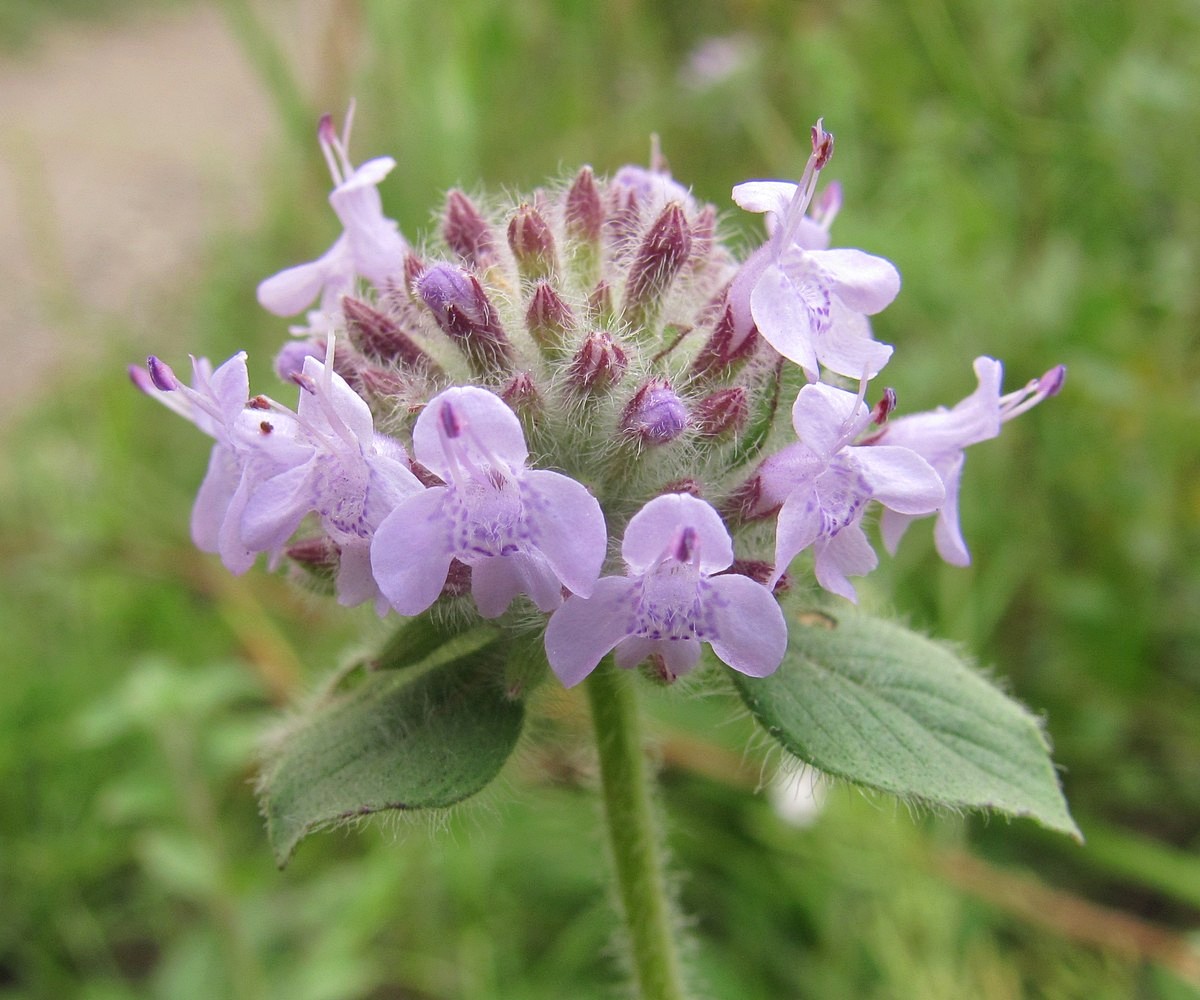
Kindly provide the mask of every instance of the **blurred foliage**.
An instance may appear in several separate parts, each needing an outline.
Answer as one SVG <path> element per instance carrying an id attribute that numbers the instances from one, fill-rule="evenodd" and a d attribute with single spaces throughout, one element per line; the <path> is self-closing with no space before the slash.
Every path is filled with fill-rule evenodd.
<path id="1" fill-rule="evenodd" d="M 684 909 L 695 916 L 694 958 L 717 997 L 1188 997 L 1185 937 L 1200 927 L 1200 345 L 1196 248 L 1200 245 L 1200 8 L 1187 0 L 985 4 L 982 0 L 740 4 L 466 0 L 436 10 L 405 0 L 340 3 L 321 72 L 280 64 L 267 11 L 226 0 L 231 22 L 290 122 L 359 98 L 356 156 L 393 152 L 401 163 L 382 193 L 408 235 L 419 237 L 447 186 L 530 185 L 587 160 L 603 172 L 646 157 L 654 130 L 680 179 L 723 207 L 731 183 L 752 176 L 794 176 L 803 162 L 808 125 L 820 114 L 839 140 L 832 168 L 847 190 L 836 241 L 890 256 L 905 275 L 905 291 L 875 326 L 899 350 L 888 372 L 905 411 L 956 401 L 972 389 L 971 359 L 986 352 L 1004 359 L 1012 387 L 1062 361 L 1070 368 L 1065 392 L 969 455 L 961 506 L 973 567 L 942 567 L 920 525 L 868 583 L 866 603 L 883 604 L 992 663 L 1014 693 L 1048 720 L 1070 802 L 1092 848 L 1049 839 L 1030 824 L 915 816 L 842 788 L 811 829 L 787 828 L 757 795 L 747 720 L 727 721 L 724 701 L 663 695 L 652 706 L 662 734 L 668 822 Z M 8 433 L 0 477 L 0 632 L 5 647 L 0 735 L 0 996 L 18 998 L 515 998 L 611 996 L 619 967 L 577 703 L 564 695 L 543 705 L 541 731 L 484 801 L 428 825 L 376 823 L 307 841 L 286 873 L 275 872 L 252 794 L 255 741 L 284 705 L 360 646 L 386 634 L 369 613 L 346 612 L 260 570 L 235 580 L 187 543 L 187 512 L 208 451 L 199 435 L 123 385 L 117 356 L 108 371 L 65 386 Z M 218 359 L 246 346 L 261 386 L 285 324 L 258 311 L 252 292 L 261 276 L 320 252 L 334 236 L 315 142 L 296 124 L 296 144 L 265 183 L 265 225 L 214 245 L 206 283 L 170 304 L 196 350 Z M 1085 907 L 1023 912 L 1001 897 L 1018 870 Z M 143 345 L 153 336 L 116 318 L 88 317 L 90 335 Z M 1105 936 L 1113 914 L 1169 935 L 1160 950 L 1130 930 Z M 985 859 L 984 879 L 964 877 L 963 855 Z"/>

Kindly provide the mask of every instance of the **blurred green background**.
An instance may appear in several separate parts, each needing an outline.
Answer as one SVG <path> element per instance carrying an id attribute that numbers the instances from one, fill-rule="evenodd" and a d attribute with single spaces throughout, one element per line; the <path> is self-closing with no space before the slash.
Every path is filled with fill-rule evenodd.
<path id="1" fill-rule="evenodd" d="M 72 344 L 4 416 L 0 502 L 0 996 L 16 998 L 277 998 L 281 1000 L 606 997 L 622 994 L 580 706 L 563 695 L 484 802 L 436 822 L 377 823 L 308 840 L 285 873 L 274 868 L 252 792 L 256 741 L 288 702 L 356 647 L 382 635 L 375 618 L 302 595 L 260 569 L 236 580 L 189 545 L 187 515 L 207 459 L 205 440 L 128 387 L 123 366 L 153 350 L 180 362 L 188 349 L 220 360 L 245 346 L 261 387 L 285 326 L 253 302 L 258 279 L 322 251 L 336 233 L 312 131 L 317 114 L 358 96 L 355 156 L 395 154 L 401 165 L 382 187 L 387 208 L 411 237 L 425 232 L 447 186 L 524 188 L 588 161 L 602 172 L 645 159 L 656 131 L 676 176 L 722 207 L 732 184 L 753 176 L 795 177 L 805 160 L 808 125 L 821 114 L 839 142 L 831 169 L 847 193 L 835 240 L 890 257 L 906 279 L 900 299 L 876 320 L 877 337 L 898 347 L 886 374 L 907 411 L 955 402 L 972 389 L 971 359 L 986 352 L 1004 359 L 1011 388 L 1063 361 L 1070 371 L 1064 393 L 969 453 L 961 506 L 973 567 L 942 567 L 923 524 L 868 582 L 868 600 L 968 649 L 1046 721 L 1085 848 L 1021 822 L 913 814 L 890 801 L 836 788 L 812 827 L 789 827 L 754 790 L 760 772 L 745 720 L 728 721 L 724 702 L 661 696 L 652 704 L 679 897 L 693 920 L 693 959 L 714 998 L 1184 998 L 1200 994 L 1200 247 L 1200 8 L 1193 2 L 915 0 L 841 3 L 467 0 L 435 6 L 395 0 L 317 3 L 317 59 L 297 58 L 289 34 L 313 4 L 223 2 L 217 21 L 276 126 L 230 172 L 252 180 L 254 211 L 210 226 L 186 270 L 144 291 L 135 311 L 94 302 L 38 234 L 71 243 L 71 212 L 28 196 L 40 162 L 8 135 L 5 152 L 37 270 L 42 334 Z M 2 0 L 5 82 L 62 31 L 137 34 L 164 9 L 134 2 L 37 4 Z M 15 329 L 5 345 L 10 371 L 22 371 L 28 350 Z M 171 5 L 171 17 L 218 16 L 198 1 Z"/>

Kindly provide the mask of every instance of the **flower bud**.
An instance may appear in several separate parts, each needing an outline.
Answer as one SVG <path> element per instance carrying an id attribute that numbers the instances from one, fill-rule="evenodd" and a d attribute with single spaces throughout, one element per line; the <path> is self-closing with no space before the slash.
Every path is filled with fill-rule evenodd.
<path id="1" fill-rule="evenodd" d="M 646 233 L 631 264 L 623 304 L 624 314 L 635 324 L 645 324 L 659 312 L 663 299 L 689 256 L 691 245 L 689 227 L 680 203 L 672 202 L 665 208 Z"/>
<path id="2" fill-rule="evenodd" d="M 508 242 L 516 260 L 519 272 L 525 279 L 537 279 L 552 275 L 557 269 L 557 258 L 553 233 L 541 213 L 533 206 L 522 204 L 510 220 L 507 232 Z"/>
<path id="3" fill-rule="evenodd" d="M 416 284 L 421 274 L 425 269 L 426 265 L 421 259 L 411 252 L 405 255 L 404 266 L 404 286 L 411 295 L 414 292 Z"/>
<path id="4" fill-rule="evenodd" d="M 575 326 L 575 318 L 570 308 L 548 282 L 542 281 L 536 285 L 526 316 L 526 325 L 531 336 L 543 353 L 553 354 L 561 350 L 567 335 Z"/>
<path id="5" fill-rule="evenodd" d="M 688 426 L 688 416 L 686 406 L 664 378 L 653 378 L 642 385 L 627 405 L 622 415 L 620 425 L 623 432 L 647 444 L 657 445 L 668 443 L 681 435 Z"/>
<path id="6" fill-rule="evenodd" d="M 477 374 L 488 374 L 507 367 L 511 348 L 495 310 L 478 280 L 467 272 L 443 262 L 428 267 L 421 275 L 416 286 L 417 294 L 429 309 L 440 327 L 464 353 Z"/>
<path id="7" fill-rule="evenodd" d="M 745 576 L 765 586 L 769 583 L 773 575 L 774 567 L 772 563 L 760 560 L 735 559 L 727 569 L 721 571 L 713 575 L 735 574 Z M 780 577 L 773 587 L 773 592 L 777 594 L 783 593 L 791 589 L 792 583 L 790 575 L 785 572 Z"/>
<path id="8" fill-rule="evenodd" d="M 627 353 L 607 331 L 592 331 L 586 338 L 568 368 L 567 376 L 570 383 L 581 392 L 596 392 L 607 390 L 621 380 L 628 366 Z"/>
<path id="9" fill-rule="evenodd" d="M 608 282 L 602 279 L 597 284 L 589 295 L 587 313 L 590 320 L 595 323 L 604 324 L 612 322 L 614 315 L 611 286 Z"/>
<path id="10" fill-rule="evenodd" d="M 690 229 L 691 243 L 689 266 L 695 271 L 702 269 L 708 262 L 715 244 L 716 222 L 717 213 L 714 205 L 706 204 L 692 221 Z"/>
<path id="11" fill-rule="evenodd" d="M 329 537 L 323 535 L 300 540 L 287 547 L 286 555 L 297 567 L 305 572 L 307 581 L 321 591 L 333 585 L 339 569 L 340 561 L 340 549 Z"/>
<path id="12" fill-rule="evenodd" d="M 709 339 L 697 354 L 692 367 L 693 376 L 716 378 L 728 376 L 734 368 L 753 354 L 758 342 L 758 333 L 752 326 L 747 335 L 739 337 L 733 313 L 729 307 L 725 307 Z"/>
<path id="13" fill-rule="evenodd" d="M 359 352 L 380 361 L 393 361 L 406 368 L 417 368 L 432 373 L 437 371 L 437 366 L 432 360 L 400 327 L 391 317 L 354 298 L 343 297 L 342 308 L 350 341 Z"/>
<path id="14" fill-rule="evenodd" d="M 594 245 L 599 243 L 604 217 L 604 208 L 591 166 L 585 166 L 580 170 L 566 196 L 565 217 L 567 232 L 571 238 L 580 242 Z"/>
<path id="15" fill-rule="evenodd" d="M 521 371 L 512 376 L 503 386 L 500 393 L 501 399 L 519 416 L 534 416 L 541 408 L 541 398 L 529 371 Z"/>
<path id="16" fill-rule="evenodd" d="M 703 398 L 695 407 L 693 413 L 695 426 L 699 434 L 710 437 L 716 437 L 741 430 L 747 422 L 749 406 L 746 389 L 740 386 L 719 390 Z"/>
<path id="17" fill-rule="evenodd" d="M 443 237 L 451 249 L 466 261 L 483 270 L 495 262 L 495 251 L 496 241 L 491 226 L 468 197 L 460 190 L 451 190 L 448 194 L 442 226 Z"/>
<path id="18" fill-rule="evenodd" d="M 278 378 L 284 382 L 292 381 L 295 375 L 302 372 L 306 357 L 313 357 L 323 361 L 326 351 L 324 343 L 316 344 L 306 340 L 292 340 L 285 343 L 276 356 L 274 362 L 274 370 Z"/>

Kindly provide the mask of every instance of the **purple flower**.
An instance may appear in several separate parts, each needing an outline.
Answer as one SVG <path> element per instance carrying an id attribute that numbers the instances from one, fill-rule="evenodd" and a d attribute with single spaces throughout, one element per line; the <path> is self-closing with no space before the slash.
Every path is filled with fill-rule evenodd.
<path id="1" fill-rule="evenodd" d="M 245 352 L 241 351 L 230 358 L 214 371 L 207 358 L 192 358 L 193 386 L 184 385 L 169 366 L 152 355 L 147 362 L 148 380 L 141 369 L 130 369 L 136 385 L 214 439 L 209 465 L 192 510 L 191 533 L 195 545 L 202 551 L 219 554 L 224 565 L 234 574 L 244 573 L 253 563 L 257 553 L 246 546 L 241 537 L 240 518 L 249 494 L 244 474 L 250 457 L 245 444 L 253 439 L 258 418 L 248 406 L 248 377 Z"/>
<path id="2" fill-rule="evenodd" d="M 590 594 L 601 569 L 607 542 L 605 523 L 598 503 L 581 484 L 560 473 L 526 468 L 527 448 L 518 418 L 498 397 L 483 388 L 469 386 L 449 388 L 433 398 L 418 417 L 413 434 L 415 459 L 446 483 L 402 500 L 376 531 L 371 554 L 375 578 L 392 606 L 403 615 L 417 615 L 437 601 L 454 559 L 472 567 L 472 594 L 483 617 L 499 617 L 518 594 L 527 593 L 541 611 L 551 611 L 561 603 L 563 586 L 579 594 Z"/>
<path id="3" fill-rule="evenodd" d="M 382 615 L 387 607 L 371 572 L 370 547 L 375 530 L 400 501 L 424 489 L 408 466 L 406 453 L 400 443 L 375 431 L 367 405 L 332 368 L 334 338 L 330 336 L 324 363 L 310 356 L 303 361 L 303 373 L 295 377 L 302 390 L 295 415 L 277 404 L 261 423 L 253 449 L 269 461 L 251 466 L 245 477 L 253 480 L 241 519 L 241 539 L 251 551 L 280 551 L 308 513 L 316 513 L 327 536 L 337 545 L 340 555 L 336 584 L 339 602 L 350 607 L 372 599 Z M 269 476 L 259 473 L 269 467 Z"/>
<path id="4" fill-rule="evenodd" d="M 1060 365 L 1014 392 L 1001 396 L 1003 365 L 997 360 L 982 355 L 973 362 L 978 384 L 976 390 L 951 409 L 940 407 L 933 411 L 905 416 L 891 421 L 867 443 L 873 446 L 901 446 L 912 450 L 927 460 L 941 478 L 945 488 L 945 500 L 938 510 L 934 533 L 937 550 L 946 563 L 961 566 L 969 565 L 970 557 L 961 533 L 958 510 L 958 495 L 966 447 L 998 436 L 1002 424 L 1058 392 L 1065 377 L 1065 367 Z M 893 552 L 911 522 L 921 515 L 885 509 L 881 522 L 882 537 L 889 552 Z"/>
<path id="5" fill-rule="evenodd" d="M 665 677 L 673 678 L 692 669 L 699 660 L 702 642 L 708 642 L 720 659 L 743 674 L 760 677 L 773 673 L 786 652 L 787 630 L 783 615 L 770 590 L 741 574 L 716 575 L 733 563 L 732 540 L 718 513 L 706 502 L 687 494 L 670 494 L 652 499 L 628 522 L 621 548 L 629 575 L 601 578 L 590 596 L 573 595 L 550 617 L 544 641 L 550 665 L 567 688 L 581 682 L 614 646 L 617 666 L 631 668 L 652 657 Z"/>
<path id="6" fill-rule="evenodd" d="M 867 504 L 873 499 L 902 514 L 929 514 L 940 506 L 946 493 L 936 472 L 919 454 L 902 446 L 855 446 L 850 444 L 872 421 L 872 413 L 857 395 L 817 382 L 801 389 L 793 408 L 793 425 L 801 440 L 765 460 L 758 473 L 763 505 L 769 508 L 783 501 L 778 516 L 774 583 L 798 553 L 813 546 L 816 579 L 826 589 L 854 601 L 857 593 L 846 577 L 869 573 L 879 561 L 860 524 Z"/>
<path id="7" fill-rule="evenodd" d="M 733 188 L 733 201 L 748 211 L 768 213 L 770 239 L 744 263 L 731 285 L 729 296 L 739 340 L 755 326 L 771 346 L 804 369 L 810 380 L 817 380 L 821 366 L 851 378 L 873 378 L 889 359 L 893 349 L 872 339 L 867 316 L 881 311 L 898 295 L 901 277 L 889 261 L 856 249 L 828 249 L 828 226 L 840 203 L 840 191 L 836 190 L 814 219 L 806 216 L 819 172 L 832 153 L 832 137 L 817 123 L 813 130 L 813 151 L 799 184 L 774 181 L 751 181 Z"/>
<path id="8" fill-rule="evenodd" d="M 368 280 L 381 291 L 402 277 L 407 246 L 394 221 L 385 217 L 377 186 L 396 165 L 392 157 L 377 157 L 354 168 L 349 161 L 347 150 L 354 109 L 350 106 L 342 137 L 336 135 L 329 115 L 322 117 L 317 134 L 335 185 L 329 200 L 345 230 L 326 253 L 316 260 L 289 268 L 261 282 L 257 291 L 258 302 L 268 311 L 283 316 L 298 314 L 320 296 L 319 309 L 312 326 L 324 326 L 339 311 L 341 296 L 352 292 L 359 276 Z"/>

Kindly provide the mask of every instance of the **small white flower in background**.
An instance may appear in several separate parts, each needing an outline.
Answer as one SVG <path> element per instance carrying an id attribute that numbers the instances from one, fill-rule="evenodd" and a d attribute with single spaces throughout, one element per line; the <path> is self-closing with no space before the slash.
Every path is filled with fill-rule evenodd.
<path id="1" fill-rule="evenodd" d="M 789 825 L 801 829 L 811 827 L 818 819 L 824 810 L 829 790 L 829 779 L 821 772 L 809 765 L 797 771 L 779 769 L 772 776 L 767 787 L 768 800 L 776 814 Z"/>

